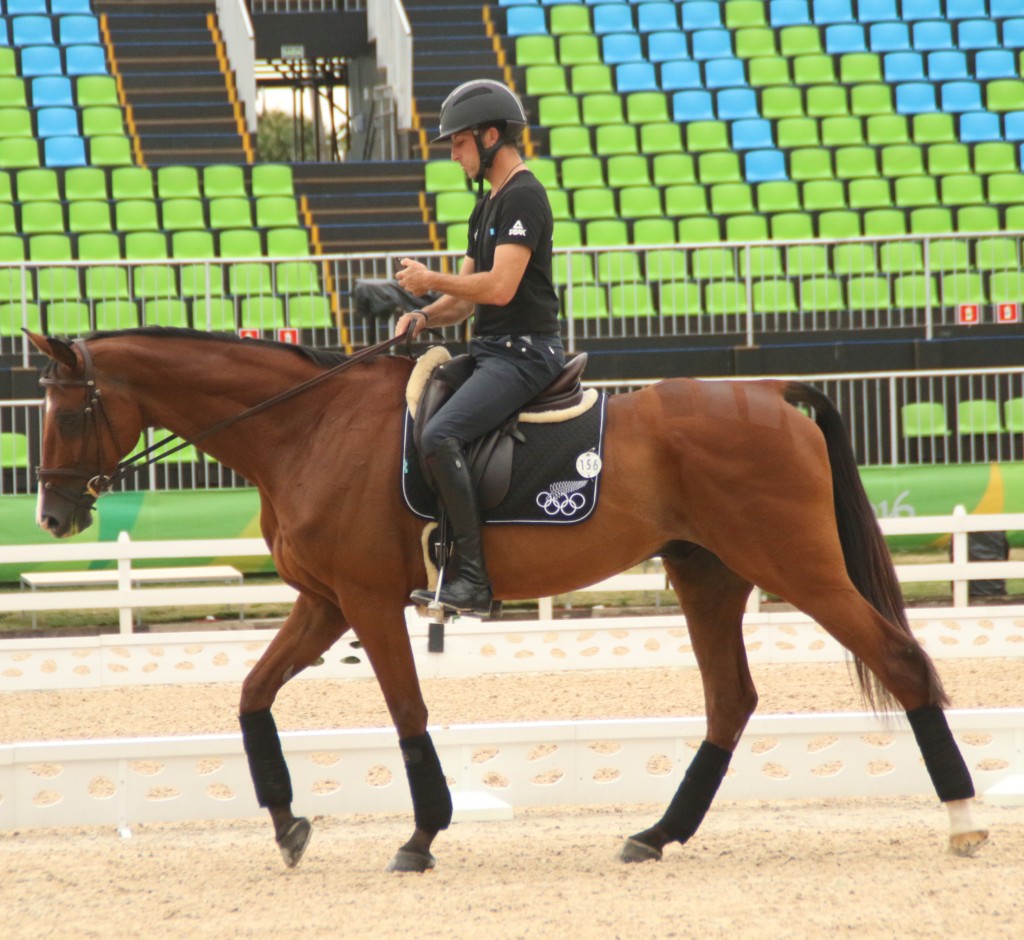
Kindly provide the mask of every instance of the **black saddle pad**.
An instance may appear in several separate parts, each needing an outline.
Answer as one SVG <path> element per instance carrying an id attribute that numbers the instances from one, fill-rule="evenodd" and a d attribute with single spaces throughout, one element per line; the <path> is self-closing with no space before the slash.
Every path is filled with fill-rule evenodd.
<path id="1" fill-rule="evenodd" d="M 520 423 L 517 428 L 526 438 L 525 443 L 514 442 L 512 477 L 507 495 L 497 506 L 483 512 L 484 523 L 529 524 L 573 524 L 584 520 L 592 513 L 597 503 L 602 462 L 606 396 L 603 392 L 595 404 L 581 415 L 567 421 L 540 424 Z M 407 410 L 404 425 L 402 489 L 407 507 L 420 518 L 434 520 L 437 516 L 437 499 L 424 480 L 412 440 L 412 420 Z"/>

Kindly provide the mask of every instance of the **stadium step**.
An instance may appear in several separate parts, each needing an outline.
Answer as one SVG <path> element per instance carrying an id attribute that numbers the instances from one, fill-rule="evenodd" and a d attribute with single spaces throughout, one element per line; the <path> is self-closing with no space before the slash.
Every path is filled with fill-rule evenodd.
<path id="1" fill-rule="evenodd" d="M 127 103 L 132 107 L 135 129 L 146 165 L 230 163 L 248 163 L 253 159 L 252 143 L 246 130 L 243 107 L 234 93 L 234 74 L 224 74 L 219 63 L 224 59 L 207 19 L 216 13 L 216 0 L 94 0 L 94 11 L 106 16 L 115 64 L 121 77 Z"/>

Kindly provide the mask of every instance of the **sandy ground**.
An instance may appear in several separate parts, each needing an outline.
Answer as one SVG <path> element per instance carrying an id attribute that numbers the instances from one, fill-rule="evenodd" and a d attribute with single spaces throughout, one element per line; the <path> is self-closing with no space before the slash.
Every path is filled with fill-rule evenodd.
<path id="1" fill-rule="evenodd" d="M 697 836 L 686 847 L 670 847 L 663 862 L 626 867 L 613 858 L 623 837 L 652 823 L 662 807 L 548 808 L 520 811 L 512 822 L 458 823 L 437 839 L 438 869 L 421 876 L 386 875 L 382 867 L 411 829 L 405 816 L 350 816 L 319 819 L 309 851 L 298 870 L 283 869 L 265 821 L 142 826 L 129 841 L 104 828 L 0 832 L 0 938 L 146 937 L 353 937 L 474 938 L 819 937 L 827 934 L 862 938 L 1019 937 L 1024 918 L 1024 807 L 977 806 L 976 816 L 993 831 L 992 842 L 973 860 L 945 855 L 945 811 L 930 799 L 717 803 Z M 424 681 L 433 723 L 702 714 L 700 680 L 692 670 L 638 670 L 582 674 Z M 237 685 L 0 694 L 0 736 L 4 741 L 236 731 Z M 291 683 L 282 693 L 274 712 L 282 730 L 389 724 L 375 682 L 314 680 Z M 761 696 L 759 713 L 862 710 L 858 693 L 844 665 L 760 666 L 753 670 Z M 1024 660 L 943 661 L 939 667 L 955 708 L 1020 707 L 1024 702 Z"/>

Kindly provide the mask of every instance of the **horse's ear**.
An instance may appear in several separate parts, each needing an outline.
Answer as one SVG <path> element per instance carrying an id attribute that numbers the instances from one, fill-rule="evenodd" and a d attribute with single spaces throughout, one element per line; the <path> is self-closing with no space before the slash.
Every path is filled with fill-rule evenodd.
<path id="1" fill-rule="evenodd" d="M 44 354 L 62 364 L 74 369 L 78 367 L 78 361 L 74 351 L 68 343 L 56 338 L 43 336 L 23 328 L 24 333 L 36 348 Z"/>

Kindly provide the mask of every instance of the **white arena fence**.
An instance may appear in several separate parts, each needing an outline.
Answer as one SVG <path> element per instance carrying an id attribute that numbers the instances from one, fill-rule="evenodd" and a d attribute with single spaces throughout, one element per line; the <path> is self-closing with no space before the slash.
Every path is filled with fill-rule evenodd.
<path id="1" fill-rule="evenodd" d="M 921 370 L 874 373 L 815 374 L 773 377 L 796 379 L 817 386 L 835 402 L 847 423 L 858 464 L 863 467 L 888 467 L 921 465 L 983 464 L 1024 460 L 1024 366 L 986 369 Z M 0 444 L 0 496 L 35 493 L 34 467 L 39 464 L 43 414 L 42 399 L 31 398 L 0 401 L 0 431 L 7 432 L 8 445 Z M 190 447 L 125 478 L 116 485 L 116 491 L 165 491 L 243 488 L 249 484 L 242 477 Z M 584 383 L 614 393 L 633 391 L 655 383 L 651 380 L 597 381 Z M 139 446 L 149 446 L 166 437 L 166 432 L 150 428 Z M 922 405 L 937 412 L 929 415 L 925 434 L 917 423 Z M 20 453 L 5 453 L 4 446 L 14 447 L 11 432 L 22 442 Z M 977 423 L 978 406 L 986 411 L 984 430 Z"/>

